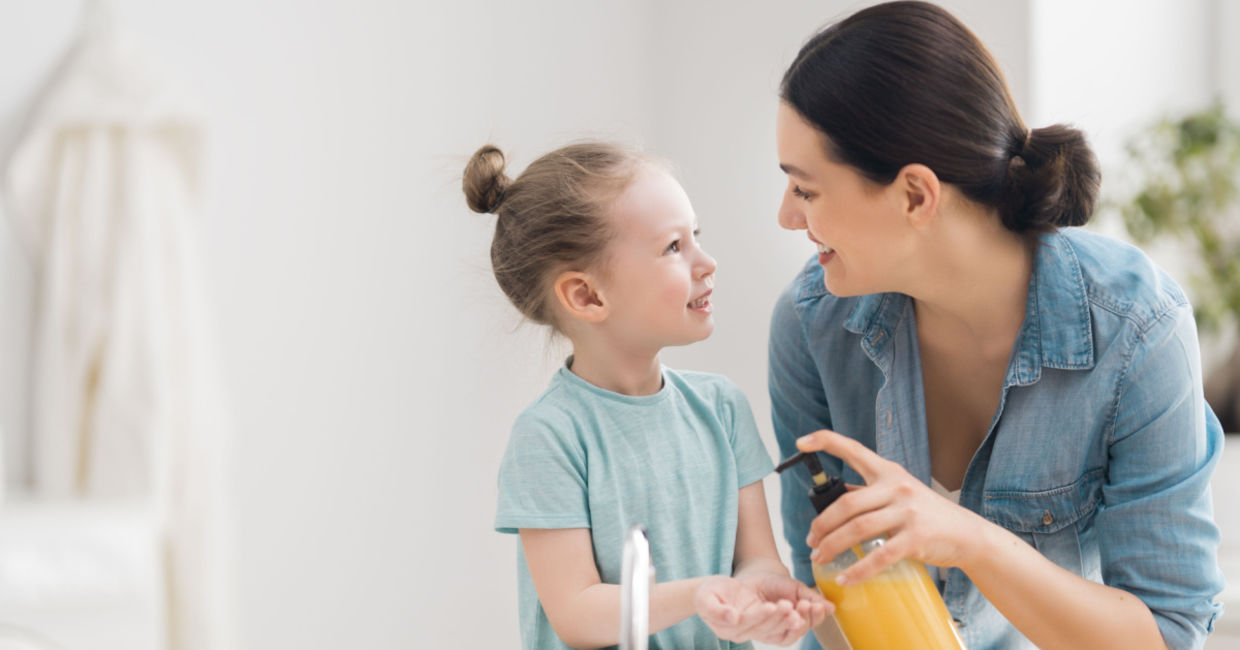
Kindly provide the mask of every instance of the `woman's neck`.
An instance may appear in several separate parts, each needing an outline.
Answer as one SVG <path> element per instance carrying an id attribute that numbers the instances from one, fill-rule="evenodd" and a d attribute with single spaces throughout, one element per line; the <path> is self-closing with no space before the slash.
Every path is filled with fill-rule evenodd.
<path id="1" fill-rule="evenodd" d="M 919 330 L 927 328 L 947 338 L 970 342 L 988 356 L 1007 358 L 1025 317 L 1029 283 L 1033 268 L 1034 248 L 1027 239 L 1004 228 L 995 214 L 985 212 L 976 214 L 958 214 L 939 228 L 934 245 L 928 247 L 919 264 L 916 278 L 911 280 L 909 294 L 914 298 Z"/>
<path id="2" fill-rule="evenodd" d="M 620 347 L 586 336 L 570 337 L 573 342 L 573 358 L 570 371 L 595 386 L 620 394 L 634 396 L 652 395 L 662 388 L 661 364 L 657 353 L 646 353 L 626 351 Z"/>

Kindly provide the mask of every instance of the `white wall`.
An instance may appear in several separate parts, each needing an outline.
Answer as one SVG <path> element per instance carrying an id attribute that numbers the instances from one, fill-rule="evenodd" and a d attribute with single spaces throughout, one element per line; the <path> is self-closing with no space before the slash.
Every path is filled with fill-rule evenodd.
<path id="1" fill-rule="evenodd" d="M 811 250 L 801 235 L 778 230 L 774 217 L 782 184 L 772 145 L 776 84 L 798 47 L 818 26 L 865 3 L 792 0 L 777 5 L 696 0 L 673 3 L 486 2 L 182 3 L 130 0 L 115 3 L 118 22 L 141 36 L 151 53 L 199 95 L 210 122 L 207 215 L 200 227 L 235 419 L 236 607 L 240 648 L 431 647 L 511 647 L 516 634 L 514 540 L 491 531 L 498 464 L 511 420 L 540 390 L 564 352 L 533 328 L 521 328 L 487 270 L 491 219 L 466 210 L 459 188 L 459 171 L 474 148 L 491 139 L 513 155 L 513 172 L 550 147 L 587 135 L 638 141 L 674 162 L 701 218 L 705 246 L 719 259 L 717 333 L 708 341 L 666 354 L 669 364 L 726 373 L 747 391 L 769 450 L 774 451 L 764 379 L 767 321 L 774 298 Z M 1116 91 L 1064 78 L 1068 61 L 1044 39 L 1053 16 L 1073 16 L 1066 23 L 1081 39 L 1097 39 L 1104 13 L 1067 2 L 959 0 L 947 3 L 992 47 L 1032 124 L 1061 115 L 1108 134 L 1112 112 L 1198 80 L 1170 66 L 1110 103 Z M 0 6 L 0 145 L 12 136 L 14 119 L 71 35 L 78 12 L 75 3 L 26 3 Z M 23 364 L 31 274 L 6 229 L 0 227 L 0 310 L 13 317 L 0 319 L 0 425 L 13 432 L 24 428 Z M 1129 62 L 1101 45 L 1084 55 L 1108 79 Z M 1145 25 L 1170 24 L 1197 14 L 1159 8 Z M 776 483 L 767 481 L 778 531 Z"/>
<path id="2" fill-rule="evenodd" d="M 1234 93 L 1234 102 L 1240 102 L 1240 70 L 1236 62 L 1235 30 L 1240 28 L 1240 14 L 1235 3 L 1222 0 L 1097 0 L 1089 3 L 1069 0 L 1039 0 L 1033 4 L 1031 32 L 1033 102 L 1026 121 L 1034 127 L 1065 121 L 1085 130 L 1099 158 L 1103 174 L 1103 198 L 1121 200 L 1131 195 L 1136 176 L 1126 161 L 1124 147 L 1131 134 L 1156 121 L 1206 107 L 1216 96 Z M 1191 296 L 1193 289 L 1190 279 L 1197 269 L 1189 247 L 1173 242 L 1159 242 L 1145 247 L 1153 258 L 1179 280 Z M 1207 374 L 1228 358 L 1226 353 L 1236 338 L 1231 331 L 1203 335 L 1203 368 Z M 1090 226 L 1115 237 L 1128 238 L 1121 220 L 1115 210 L 1102 209 Z"/>

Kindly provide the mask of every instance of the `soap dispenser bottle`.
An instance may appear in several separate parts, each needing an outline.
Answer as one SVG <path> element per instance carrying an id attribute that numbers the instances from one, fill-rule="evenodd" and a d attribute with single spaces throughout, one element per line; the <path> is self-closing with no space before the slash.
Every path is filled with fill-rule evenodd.
<path id="1" fill-rule="evenodd" d="M 857 562 L 868 553 L 882 546 L 886 539 L 884 535 L 860 543 L 841 553 L 828 563 L 813 565 L 813 575 L 820 590 L 835 606 L 835 618 L 853 650 L 903 650 L 913 648 L 929 650 L 963 650 L 964 646 L 942 599 L 924 564 L 906 558 L 859 584 L 843 587 L 835 583 L 836 576 Z M 847 491 L 841 478 L 826 475 L 815 455 L 798 452 L 781 463 L 775 470 L 781 472 L 799 463 L 805 463 L 814 481 L 808 495 L 817 512 L 821 512 Z"/>

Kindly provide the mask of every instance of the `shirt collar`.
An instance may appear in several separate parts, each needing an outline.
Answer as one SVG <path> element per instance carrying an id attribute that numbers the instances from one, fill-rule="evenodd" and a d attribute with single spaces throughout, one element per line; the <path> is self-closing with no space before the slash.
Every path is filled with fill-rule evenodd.
<path id="1" fill-rule="evenodd" d="M 1026 385 L 1038 381 L 1043 367 L 1062 369 L 1088 369 L 1094 366 L 1091 319 L 1085 284 L 1078 259 L 1067 237 L 1057 231 L 1038 237 L 1026 306 L 1026 317 L 1018 336 L 1013 358 L 1009 364 L 1007 384 Z M 902 294 L 884 293 L 859 296 L 843 327 L 863 337 L 862 345 L 874 355 L 889 341 L 909 298 Z"/>

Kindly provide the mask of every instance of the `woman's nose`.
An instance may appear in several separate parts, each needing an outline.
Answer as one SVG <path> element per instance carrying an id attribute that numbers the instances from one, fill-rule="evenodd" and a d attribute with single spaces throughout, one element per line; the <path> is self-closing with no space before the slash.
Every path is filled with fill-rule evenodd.
<path id="1" fill-rule="evenodd" d="M 780 226 L 786 229 L 793 230 L 803 230 L 807 228 L 806 220 L 804 214 L 800 209 L 795 200 L 796 199 L 787 192 L 781 203 L 778 214 L 778 221 Z"/>

